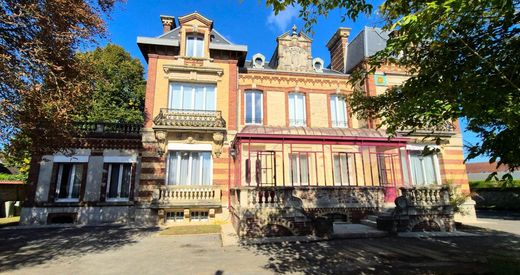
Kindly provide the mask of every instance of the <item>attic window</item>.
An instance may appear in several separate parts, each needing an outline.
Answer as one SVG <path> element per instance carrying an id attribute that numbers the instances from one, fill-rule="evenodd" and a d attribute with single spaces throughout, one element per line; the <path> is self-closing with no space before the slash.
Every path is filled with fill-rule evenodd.
<path id="1" fill-rule="evenodd" d="M 204 38 L 202 35 L 194 34 L 189 34 L 186 39 L 186 56 L 191 57 L 203 57 L 204 55 L 204 50 L 203 52 L 204 46 Z"/>
<path id="2" fill-rule="evenodd" d="M 324 61 L 320 58 L 314 58 L 312 63 L 313 65 L 314 70 L 317 72 L 323 72 L 323 67 Z"/>
<path id="3" fill-rule="evenodd" d="M 265 57 L 262 54 L 258 53 L 253 56 L 252 67 L 255 68 L 264 68 L 265 61 Z"/>

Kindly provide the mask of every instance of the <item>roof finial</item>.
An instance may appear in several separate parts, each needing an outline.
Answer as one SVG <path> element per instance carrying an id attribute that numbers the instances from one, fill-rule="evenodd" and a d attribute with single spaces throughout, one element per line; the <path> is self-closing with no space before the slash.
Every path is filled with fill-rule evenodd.
<path id="1" fill-rule="evenodd" d="M 297 28 L 295 24 L 294 24 L 292 28 L 292 35 L 297 35 Z"/>

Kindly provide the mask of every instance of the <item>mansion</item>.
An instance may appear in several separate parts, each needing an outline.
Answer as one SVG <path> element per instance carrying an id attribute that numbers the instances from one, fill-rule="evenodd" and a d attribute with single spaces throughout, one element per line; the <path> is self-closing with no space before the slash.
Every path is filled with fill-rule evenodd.
<path id="1" fill-rule="evenodd" d="M 22 211 L 21 224 L 48 224 L 52 223 L 166 225 L 177 223 L 231 221 L 240 236 L 258 236 L 278 232 L 285 234 L 306 234 L 312 231 L 312 223 L 318 219 L 358 223 L 369 215 L 394 207 L 394 200 L 401 195 L 401 187 L 439 186 L 448 183 L 460 187 L 461 192 L 470 192 L 464 163 L 462 137 L 457 120 L 433 129 L 424 129 L 389 137 L 384 130 L 377 127 L 378 121 L 358 119 L 351 111 L 346 98 L 354 91 L 348 82 L 351 71 L 366 65 L 367 59 L 384 46 L 389 34 L 377 28 L 365 27 L 357 36 L 351 37 L 350 28 L 338 28 L 326 45 L 330 52 L 330 64 L 325 64 L 323 59 L 312 55 L 312 39 L 294 27 L 276 38 L 277 45 L 272 53 L 254 53 L 247 61 L 248 47 L 232 43 L 216 30 L 213 21 L 196 12 L 176 18 L 162 15 L 163 33 L 155 37 L 137 37 L 137 43 L 148 65 L 144 118 L 144 125 L 84 123 L 79 126 L 85 134 L 72 155 L 57 153 L 44 156 L 38 167 L 39 175 L 32 192 Z M 396 66 L 388 65 L 380 68 L 364 82 L 362 87 L 368 95 L 376 96 L 407 79 L 406 71 Z M 439 146 L 425 139 L 425 135 L 442 136 L 447 142 Z M 436 149 L 434 154 L 422 155 L 425 146 Z M 433 193 L 429 194 L 431 202 L 437 199 Z"/>

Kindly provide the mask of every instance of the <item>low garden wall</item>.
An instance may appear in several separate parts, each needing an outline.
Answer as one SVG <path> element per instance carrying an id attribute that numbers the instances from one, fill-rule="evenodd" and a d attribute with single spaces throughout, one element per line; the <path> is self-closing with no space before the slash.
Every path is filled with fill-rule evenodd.
<path id="1" fill-rule="evenodd" d="M 473 198 L 476 203 L 476 209 L 509 210 L 520 211 L 520 187 L 504 188 L 496 187 L 498 188 L 472 188 L 471 191 L 477 194 Z"/>

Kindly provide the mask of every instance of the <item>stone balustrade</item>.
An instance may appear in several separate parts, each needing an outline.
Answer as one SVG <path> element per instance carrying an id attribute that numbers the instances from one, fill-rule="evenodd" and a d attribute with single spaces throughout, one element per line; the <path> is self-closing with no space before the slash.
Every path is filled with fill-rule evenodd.
<path id="1" fill-rule="evenodd" d="M 152 203 L 159 208 L 163 208 L 179 206 L 219 206 L 221 203 L 221 191 L 219 187 L 213 186 L 162 186 L 154 191 Z"/>
<path id="2" fill-rule="evenodd" d="M 426 186 L 422 187 L 401 187 L 400 189 L 403 197 L 407 199 L 409 206 L 414 207 L 427 207 L 446 206 L 450 205 L 450 189 L 446 186 Z"/>
<path id="3" fill-rule="evenodd" d="M 226 126 L 226 122 L 222 117 L 221 111 L 201 110 L 195 110 L 173 109 L 162 108 L 159 113 L 154 119 L 154 125 L 161 127 L 186 128 L 220 129 L 225 130 Z"/>

